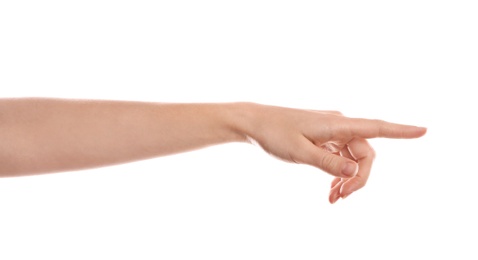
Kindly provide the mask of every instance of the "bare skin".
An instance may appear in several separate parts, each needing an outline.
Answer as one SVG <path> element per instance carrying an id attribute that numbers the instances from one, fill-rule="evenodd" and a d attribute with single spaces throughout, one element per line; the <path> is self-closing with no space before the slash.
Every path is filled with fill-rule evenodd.
<path id="1" fill-rule="evenodd" d="M 334 204 L 339 198 L 344 198 L 364 186 L 369 176 L 375 153 L 366 139 L 379 137 L 392 138 L 417 138 L 426 134 L 426 128 L 390 123 L 384 121 L 343 117 L 339 112 L 304 110 L 247 103 L 174 104 L 125 101 L 52 99 L 37 98 L 22 98 L 18 99 L 0 99 L 0 178 L 85 169 L 129 162 L 193 150 L 227 142 L 250 142 L 260 145 L 265 151 L 282 160 L 314 166 L 336 177 L 332 183 L 329 201 Z"/>

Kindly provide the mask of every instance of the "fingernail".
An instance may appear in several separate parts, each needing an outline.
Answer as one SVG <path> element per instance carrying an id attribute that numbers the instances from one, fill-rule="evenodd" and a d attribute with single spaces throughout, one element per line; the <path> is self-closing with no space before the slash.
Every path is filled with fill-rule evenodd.
<path id="1" fill-rule="evenodd" d="M 342 199 L 346 199 L 350 194 L 345 194 L 347 195 L 342 195 L 341 197 Z"/>
<path id="2" fill-rule="evenodd" d="M 421 131 L 425 131 L 426 133 L 427 129 L 426 127 L 425 127 L 415 127 Z"/>
<path id="3" fill-rule="evenodd" d="M 350 177 L 355 176 L 358 170 L 357 163 L 347 162 L 344 166 L 342 170 L 342 174 Z"/>

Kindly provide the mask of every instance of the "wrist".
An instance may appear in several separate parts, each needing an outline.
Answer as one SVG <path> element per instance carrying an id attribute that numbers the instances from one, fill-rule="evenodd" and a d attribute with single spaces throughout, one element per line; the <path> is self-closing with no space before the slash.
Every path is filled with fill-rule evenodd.
<path id="1" fill-rule="evenodd" d="M 225 118 L 225 123 L 229 132 L 231 132 L 233 136 L 233 141 L 242 142 L 249 142 L 252 134 L 255 131 L 253 130 L 258 113 L 259 104 L 248 102 L 239 102 L 235 103 L 230 103 L 226 105 L 228 107 L 223 111 L 226 111 Z"/>

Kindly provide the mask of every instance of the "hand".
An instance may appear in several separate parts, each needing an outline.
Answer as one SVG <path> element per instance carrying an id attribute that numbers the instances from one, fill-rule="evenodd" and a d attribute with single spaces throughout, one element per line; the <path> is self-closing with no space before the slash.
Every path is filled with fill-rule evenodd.
<path id="1" fill-rule="evenodd" d="M 336 177 L 332 182 L 329 200 L 333 204 L 340 198 L 345 198 L 365 185 L 370 174 L 375 152 L 368 142 L 367 138 L 385 137 L 390 138 L 416 138 L 426 134 L 426 128 L 391 123 L 379 120 L 360 119 L 344 117 L 340 112 L 330 111 L 312 111 L 268 106 L 253 104 L 251 114 L 253 119 L 249 125 L 249 129 L 246 133 L 250 141 L 259 145 L 267 152 L 280 159 L 290 162 L 312 165 Z"/>

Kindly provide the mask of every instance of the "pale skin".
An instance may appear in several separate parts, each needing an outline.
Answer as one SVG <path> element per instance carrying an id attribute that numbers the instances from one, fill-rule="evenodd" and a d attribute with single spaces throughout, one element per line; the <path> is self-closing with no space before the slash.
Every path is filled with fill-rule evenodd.
<path id="1" fill-rule="evenodd" d="M 375 154 L 367 139 L 380 137 L 389 138 L 417 138 L 426 134 L 426 128 L 375 120 L 345 117 L 340 112 L 304 110 L 251 103 L 219 103 L 185 104 L 124 101 L 53 99 L 43 98 L 19 98 L 15 99 L 0 99 L 0 177 L 10 177 L 86 169 L 130 162 L 198 149 L 213 145 L 231 142 L 248 142 L 257 144 L 270 154 L 284 161 L 311 165 L 334 176 L 329 197 L 331 203 L 345 198 L 365 185 L 370 173 Z"/>

